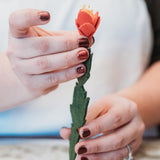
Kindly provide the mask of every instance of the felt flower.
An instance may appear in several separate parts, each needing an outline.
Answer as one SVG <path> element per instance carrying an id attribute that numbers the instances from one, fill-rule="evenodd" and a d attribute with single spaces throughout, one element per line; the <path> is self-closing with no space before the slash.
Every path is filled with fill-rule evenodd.
<path id="1" fill-rule="evenodd" d="M 81 8 L 80 11 L 79 11 L 77 19 L 74 21 L 76 21 L 76 25 L 80 34 L 86 36 L 90 39 L 92 38 L 98 27 L 100 23 L 99 11 L 98 13 L 97 11 L 94 15 L 93 10 L 86 9 L 84 6 L 82 10 Z"/>
<path id="2" fill-rule="evenodd" d="M 92 61 L 92 58 L 93 54 L 91 53 L 91 49 L 88 49 L 90 55 L 88 59 L 84 64 L 86 67 L 86 72 L 84 76 L 80 77 L 76 83 L 76 85 L 74 89 L 73 98 L 73 102 L 70 106 L 70 110 L 72 118 L 72 123 L 70 139 L 69 158 L 69 160 L 75 160 L 76 158 L 75 145 L 79 142 L 80 138 L 78 131 L 78 129 L 82 127 L 86 122 L 86 116 L 89 102 L 90 98 L 88 97 L 87 96 L 87 92 L 84 87 L 84 85 L 90 77 L 90 73 Z M 99 14 L 97 11 L 95 15 L 94 15 L 92 10 L 86 9 L 85 10 L 85 5 L 79 12 L 76 21 L 76 23 L 79 33 L 86 36 L 90 39 L 92 38 L 98 27 L 100 23 L 100 17 L 98 16 Z"/>

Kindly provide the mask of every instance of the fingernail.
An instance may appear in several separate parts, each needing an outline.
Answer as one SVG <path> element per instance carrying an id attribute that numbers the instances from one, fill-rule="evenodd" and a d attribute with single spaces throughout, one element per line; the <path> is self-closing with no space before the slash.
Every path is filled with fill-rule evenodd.
<path id="1" fill-rule="evenodd" d="M 87 38 L 81 38 L 79 41 L 79 47 L 81 47 L 88 48 L 89 46 L 89 39 Z"/>
<path id="2" fill-rule="evenodd" d="M 45 11 L 43 11 L 39 13 L 39 18 L 40 16 L 41 21 L 48 21 L 50 19 L 50 15 L 49 12 Z"/>
<path id="3" fill-rule="evenodd" d="M 85 68 L 81 66 L 82 67 L 78 67 L 76 70 L 78 71 L 76 72 L 80 74 L 85 73 Z"/>
<path id="4" fill-rule="evenodd" d="M 83 138 L 86 138 L 91 135 L 91 134 L 90 130 L 84 130 L 82 134 Z"/>
<path id="5" fill-rule="evenodd" d="M 95 38 L 93 36 L 92 40 L 93 38 L 93 45 L 95 42 Z"/>
<path id="6" fill-rule="evenodd" d="M 87 152 L 87 148 L 86 147 L 82 147 L 78 149 L 78 154 L 80 154 L 78 155 L 83 154 Z"/>
<path id="7" fill-rule="evenodd" d="M 82 157 L 81 160 L 88 160 L 88 158 L 86 157 Z"/>
<path id="8" fill-rule="evenodd" d="M 78 53 L 78 57 L 81 61 L 82 60 L 88 59 L 89 55 L 88 52 L 83 50 L 84 51 L 79 51 Z"/>

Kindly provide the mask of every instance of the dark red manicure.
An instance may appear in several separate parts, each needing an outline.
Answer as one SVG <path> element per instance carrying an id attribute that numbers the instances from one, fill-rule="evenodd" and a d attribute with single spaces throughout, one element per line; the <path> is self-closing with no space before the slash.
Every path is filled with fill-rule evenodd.
<path id="1" fill-rule="evenodd" d="M 50 19 L 50 15 L 49 12 L 45 11 L 43 11 L 39 13 L 39 18 L 40 16 L 41 21 L 48 21 Z"/>
<path id="2" fill-rule="evenodd" d="M 91 134 L 90 130 L 84 130 L 82 134 L 83 138 L 86 138 L 90 136 Z"/>
<path id="3" fill-rule="evenodd" d="M 89 46 L 89 39 L 87 38 L 83 38 L 79 39 L 79 47 L 81 47 L 88 48 Z"/>
<path id="4" fill-rule="evenodd" d="M 82 157 L 81 160 L 88 160 L 88 158 L 86 157 Z"/>
<path id="5" fill-rule="evenodd" d="M 84 51 L 79 51 L 78 53 L 78 57 L 81 61 L 82 60 L 88 59 L 89 55 L 89 53 L 87 51 L 83 50 Z"/>
<path id="6" fill-rule="evenodd" d="M 95 38 L 93 36 L 92 40 L 93 38 L 93 45 L 95 42 Z"/>
<path id="7" fill-rule="evenodd" d="M 84 73 L 86 72 L 84 71 L 86 71 L 84 67 L 78 67 L 77 69 L 77 73 L 81 74 Z"/>
<path id="8" fill-rule="evenodd" d="M 78 155 L 83 154 L 87 152 L 87 148 L 86 147 L 82 147 L 78 149 L 78 154 L 80 154 Z"/>

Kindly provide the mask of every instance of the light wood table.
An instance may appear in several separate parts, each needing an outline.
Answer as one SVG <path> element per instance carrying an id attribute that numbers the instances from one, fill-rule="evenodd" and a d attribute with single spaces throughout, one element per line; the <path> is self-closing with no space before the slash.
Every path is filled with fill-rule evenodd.
<path id="1" fill-rule="evenodd" d="M 68 160 L 68 142 L 61 140 L 48 140 L 44 139 L 36 140 L 2 140 L 1 138 L 0 143 L 0 160 Z M 145 140 L 142 146 L 134 157 L 135 160 L 160 160 L 160 140 Z"/>
<path id="2" fill-rule="evenodd" d="M 157 139 L 153 140 L 144 140 L 144 141 L 141 147 L 138 151 L 136 155 L 134 156 L 135 158 L 133 159 L 138 160 L 160 160 L 160 139 Z"/>

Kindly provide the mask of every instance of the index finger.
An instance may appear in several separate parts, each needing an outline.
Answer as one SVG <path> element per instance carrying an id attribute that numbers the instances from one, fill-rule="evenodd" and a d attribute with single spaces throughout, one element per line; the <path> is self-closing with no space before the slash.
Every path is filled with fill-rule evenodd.
<path id="1" fill-rule="evenodd" d="M 81 36 L 76 34 L 73 36 L 65 36 L 67 35 L 61 36 L 56 36 L 38 37 L 34 37 L 22 39 L 14 39 L 14 46 L 15 48 L 19 48 L 16 53 L 16 56 L 20 58 L 33 58 L 39 56 L 59 53 L 69 51 L 82 47 L 88 48 L 89 44 L 89 41 L 87 37 Z"/>
<path id="2" fill-rule="evenodd" d="M 38 25 L 43 25 L 49 22 L 50 16 L 50 14 L 46 11 L 42 11 L 34 9 L 25 9 L 23 10 L 19 10 L 14 12 L 10 15 L 9 22 L 10 28 L 10 32 L 15 38 L 19 38 L 23 37 L 28 33 L 29 27 L 35 26 Z"/>
<path id="3" fill-rule="evenodd" d="M 132 120 L 134 116 L 133 112 L 132 111 L 129 106 L 120 106 L 115 105 L 114 107 L 110 107 L 112 108 L 105 114 L 90 122 L 84 126 L 85 127 L 80 128 L 80 136 L 84 138 L 95 136 L 102 133 L 107 132 L 111 132 L 111 131 L 120 127 L 126 124 Z"/>

